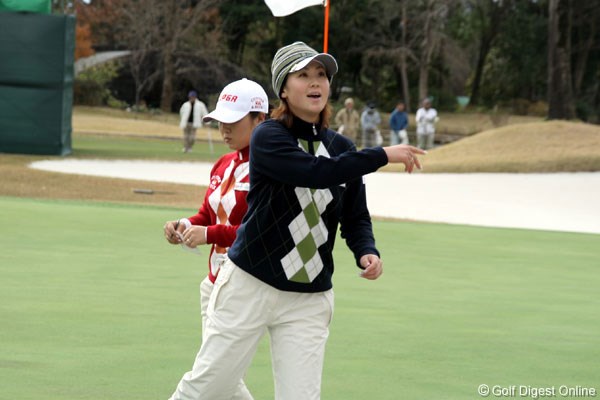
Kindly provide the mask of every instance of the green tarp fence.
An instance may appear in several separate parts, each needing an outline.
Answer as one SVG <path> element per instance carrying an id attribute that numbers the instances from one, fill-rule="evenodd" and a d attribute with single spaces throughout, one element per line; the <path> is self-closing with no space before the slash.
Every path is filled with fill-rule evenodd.
<path id="1" fill-rule="evenodd" d="M 51 0 L 0 0 L 0 12 L 5 11 L 26 11 L 33 12 L 50 14 L 51 10 Z"/>
<path id="2" fill-rule="evenodd" d="M 75 39 L 75 18 L 71 16 L 13 12 L 0 12 L 0 152 L 14 153 L 63 155 L 71 153 L 71 131 L 73 71 Z M 34 3 L 34 1 L 23 1 L 23 3 Z"/>

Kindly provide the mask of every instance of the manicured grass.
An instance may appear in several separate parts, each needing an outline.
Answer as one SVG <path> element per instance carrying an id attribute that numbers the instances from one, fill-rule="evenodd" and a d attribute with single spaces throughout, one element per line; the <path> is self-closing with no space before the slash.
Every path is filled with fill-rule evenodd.
<path id="1" fill-rule="evenodd" d="M 98 133 L 117 135 L 129 135 L 148 136 L 179 139 L 182 138 L 182 132 L 179 126 L 179 115 L 175 113 L 163 113 L 155 114 L 147 112 L 138 113 L 104 107 L 96 107 L 76 106 L 73 110 L 73 129 L 75 133 L 85 133 L 89 134 Z M 219 139 L 219 134 L 215 123 L 202 126 L 197 132 L 197 138 L 207 138 L 208 134 L 212 133 L 214 139 Z"/>
<path id="2" fill-rule="evenodd" d="M 186 161 L 214 161 L 224 154 L 231 151 L 228 147 L 223 144 L 220 137 L 213 137 L 213 153 L 210 152 L 209 143 L 205 141 L 197 141 L 191 153 L 182 153 L 182 141 L 151 138 L 116 136 L 89 135 L 75 135 L 73 139 L 73 152 L 72 156 L 80 158 L 146 159 L 157 160 Z"/>
<path id="3" fill-rule="evenodd" d="M 374 282 L 359 279 L 352 257 L 340 238 L 335 253 L 337 270 L 335 275 L 336 309 L 327 351 L 323 385 L 323 399 L 477 399 L 477 385 L 599 386 L 600 330 L 600 235 L 592 235 L 411 223 L 375 222 L 375 231 L 385 264 L 385 276 Z M 163 221 L 194 212 L 189 210 L 0 197 L 0 277 L 0 365 L 3 398 L 34 399 L 166 399 L 191 363 L 201 341 L 198 287 L 206 272 L 206 260 L 167 244 L 162 237 Z M 256 399 L 273 399 L 268 343 L 263 341 L 246 380 Z"/>

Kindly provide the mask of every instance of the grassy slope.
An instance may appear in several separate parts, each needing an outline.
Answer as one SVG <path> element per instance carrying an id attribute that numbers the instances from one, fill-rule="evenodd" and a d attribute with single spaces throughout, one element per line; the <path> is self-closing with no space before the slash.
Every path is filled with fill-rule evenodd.
<path id="1" fill-rule="evenodd" d="M 490 115 L 479 113 L 442 113 L 436 128 L 439 133 L 446 134 L 461 135 L 468 136 L 485 130 L 494 129 L 495 126 Z M 511 125 L 535 122 L 542 122 L 544 118 L 531 116 L 526 116 L 506 115 L 501 124 Z M 416 129 L 415 113 L 409 114 L 409 131 L 413 133 Z"/>
<path id="2" fill-rule="evenodd" d="M 358 279 L 351 255 L 340 240 L 335 251 L 337 270 L 335 275 L 336 307 L 325 363 L 323 398 L 349 400 L 378 399 L 475 398 L 478 384 L 550 386 L 560 384 L 591 386 L 598 385 L 600 346 L 600 317 L 597 312 L 600 305 L 599 236 L 430 224 L 375 222 L 375 232 L 386 264 L 384 277 L 374 283 Z M 0 252 L 0 319 L 4 323 L 0 333 L 0 368 L 3 382 L 2 397 L 25 399 L 134 399 L 167 398 L 192 361 L 200 341 L 200 319 L 198 309 L 198 285 L 206 270 L 206 260 L 166 244 L 160 231 L 164 220 L 179 216 L 183 210 L 0 198 L 1 248 L 12 250 Z M 273 398 L 268 346 L 263 342 L 246 379 L 257 400 Z"/>
<path id="3" fill-rule="evenodd" d="M 486 131 L 447 145 L 431 150 L 423 159 L 426 172 L 554 172 L 600 171 L 600 127 L 595 125 L 562 121 L 545 122 L 512 125 Z M 387 166 L 386 170 L 402 170 L 402 166 Z"/>
<path id="4" fill-rule="evenodd" d="M 115 109 L 96 107 L 89 107 L 79 106 L 74 108 L 73 115 L 73 131 L 76 133 L 87 133 L 96 134 L 100 133 L 139 136 L 150 136 L 168 138 L 182 138 L 182 132 L 179 126 L 179 118 L 177 114 L 163 114 L 155 115 L 147 113 L 133 113 Z M 220 137 L 217 130 L 204 127 L 197 131 L 198 138 L 205 139 L 210 132 L 214 140 L 218 141 Z"/>

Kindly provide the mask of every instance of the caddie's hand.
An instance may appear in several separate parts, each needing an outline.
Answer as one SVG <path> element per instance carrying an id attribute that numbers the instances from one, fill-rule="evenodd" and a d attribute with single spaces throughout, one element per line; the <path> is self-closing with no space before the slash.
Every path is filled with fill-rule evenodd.
<path id="1" fill-rule="evenodd" d="M 206 226 L 192 226 L 183 232 L 183 237 L 185 245 L 189 247 L 196 247 L 199 245 L 206 244 Z"/>
<path id="2" fill-rule="evenodd" d="M 178 224 L 178 221 L 167 221 L 164 226 L 164 233 L 165 237 L 169 243 L 173 244 L 177 244 L 181 243 L 180 237 L 176 234 L 176 230 L 183 232 L 184 228 L 183 224 Z"/>
<path id="3" fill-rule="evenodd" d="M 388 158 L 388 162 L 393 163 L 402 163 L 405 165 L 407 173 L 411 173 L 415 167 L 422 170 L 422 167 L 417 155 L 424 155 L 428 153 L 423 150 L 413 146 L 401 144 L 402 145 L 388 146 L 383 148 Z"/>
<path id="4" fill-rule="evenodd" d="M 368 254 L 360 257 L 360 265 L 365 268 L 359 275 L 365 279 L 374 280 L 380 277 L 383 272 L 383 261 L 376 255 L 372 254 Z"/>

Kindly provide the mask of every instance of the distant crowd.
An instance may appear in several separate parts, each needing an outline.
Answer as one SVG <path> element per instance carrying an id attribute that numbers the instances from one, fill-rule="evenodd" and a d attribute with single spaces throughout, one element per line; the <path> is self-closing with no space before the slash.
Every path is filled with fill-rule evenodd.
<path id="1" fill-rule="evenodd" d="M 335 121 L 337 132 L 350 138 L 358 147 L 370 147 L 383 145 L 384 140 L 381 130 L 382 118 L 374 102 L 369 102 L 360 114 L 354 109 L 354 101 L 351 97 L 344 100 L 344 107 L 335 115 Z M 435 128 L 439 118 L 429 99 L 424 99 L 416 114 L 416 128 L 417 146 L 424 150 L 432 148 L 434 142 Z M 409 124 L 409 119 L 403 102 L 398 102 L 391 114 L 389 120 L 389 145 L 409 144 L 408 128 Z"/>
<path id="2" fill-rule="evenodd" d="M 382 118 L 374 102 L 369 102 L 360 114 L 355 108 L 354 99 L 349 97 L 345 99 L 343 108 L 339 110 L 335 116 L 333 128 L 339 133 L 351 139 L 357 147 L 364 148 L 383 145 L 384 139 L 381 130 Z M 208 112 L 205 104 L 199 100 L 197 92 L 192 90 L 188 94 L 188 101 L 182 104 L 180 111 L 180 127 L 183 131 L 184 141 L 183 153 L 190 152 L 195 142 L 196 130 L 202 126 L 202 119 Z M 436 109 L 432 107 L 431 100 L 427 98 L 421 102 L 421 107 L 417 110 L 415 118 L 416 124 L 416 146 L 424 150 L 433 148 L 436 125 L 439 119 Z M 409 121 L 404 102 L 399 102 L 389 116 L 389 144 L 393 146 L 399 144 L 410 144 L 408 132 Z"/>

